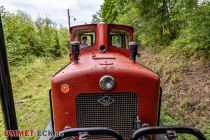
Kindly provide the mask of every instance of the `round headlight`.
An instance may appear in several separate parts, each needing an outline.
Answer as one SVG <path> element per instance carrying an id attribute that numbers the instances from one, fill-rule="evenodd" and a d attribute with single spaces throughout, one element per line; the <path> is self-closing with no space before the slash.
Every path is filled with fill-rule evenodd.
<path id="1" fill-rule="evenodd" d="M 112 90 L 115 86 L 115 81 L 113 77 L 107 75 L 102 77 L 101 78 L 99 82 L 99 86 L 100 84 L 101 89 L 106 90 Z"/>

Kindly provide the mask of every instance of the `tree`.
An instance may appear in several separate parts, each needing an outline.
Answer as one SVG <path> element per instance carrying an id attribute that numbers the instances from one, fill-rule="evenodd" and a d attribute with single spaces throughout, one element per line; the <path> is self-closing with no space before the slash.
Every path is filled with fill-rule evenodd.
<path id="1" fill-rule="evenodd" d="M 174 45 L 175 47 L 182 46 L 188 54 L 192 55 L 198 52 L 202 54 L 208 54 L 209 50 L 210 43 L 209 38 L 209 19 L 206 17 L 209 17 L 209 0 L 146 0 L 105 0 L 103 5 L 101 7 L 101 16 L 103 20 L 108 23 L 116 23 L 129 25 L 135 27 L 135 38 L 141 41 L 145 45 L 154 47 L 163 46 L 169 46 Z M 202 24 L 202 27 L 198 26 Z"/>
<path id="2" fill-rule="evenodd" d="M 101 16 L 104 22 L 109 23 L 113 23 L 117 17 L 118 15 L 118 10 L 116 6 L 116 4 L 118 0 L 105 0 L 103 5 L 102 5 L 101 9 L 102 13 L 101 11 Z"/>
<path id="3" fill-rule="evenodd" d="M 6 13 L 5 10 L 4 6 L 0 6 L 0 15 L 4 17 Z"/>
<path id="4" fill-rule="evenodd" d="M 65 28 L 61 28 L 57 29 L 54 22 L 51 19 L 47 18 L 39 18 L 34 22 L 29 15 L 24 12 L 20 11 L 17 11 L 16 14 L 12 13 L 6 12 L 4 17 L 3 19 L 3 23 L 5 36 L 6 44 L 8 52 L 8 57 L 10 65 L 21 65 L 25 63 L 30 62 L 36 57 L 58 57 L 62 55 L 62 53 L 66 52 L 67 50 L 64 44 L 66 43 L 66 39 L 68 35 L 68 30 Z"/>
<path id="5" fill-rule="evenodd" d="M 101 21 L 101 10 L 100 10 L 95 13 L 97 14 L 93 14 L 92 17 L 92 22 L 90 23 L 97 23 Z"/>
<path id="6" fill-rule="evenodd" d="M 185 28 L 182 28 L 180 31 L 180 35 L 177 40 L 176 39 L 173 43 L 173 45 L 182 49 L 187 56 L 192 56 L 193 54 L 197 54 L 208 58 L 210 55 L 210 10 L 210 2 L 208 2 L 208 5 L 205 1 L 204 3 L 200 5 L 195 9 L 190 12 L 187 17 L 188 17 L 186 22 L 185 20 Z"/>

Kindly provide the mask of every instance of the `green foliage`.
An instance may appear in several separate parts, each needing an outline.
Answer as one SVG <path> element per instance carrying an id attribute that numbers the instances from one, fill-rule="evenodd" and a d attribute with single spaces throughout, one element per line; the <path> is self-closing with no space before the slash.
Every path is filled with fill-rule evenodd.
<path id="1" fill-rule="evenodd" d="M 101 16 L 103 20 L 108 23 L 115 23 L 129 25 L 135 27 L 135 40 L 139 41 L 143 44 L 150 47 L 155 47 L 159 49 L 166 48 L 161 46 L 168 46 L 177 47 L 180 51 L 180 53 L 190 56 L 197 54 L 200 56 L 209 57 L 210 55 L 210 14 L 209 1 L 207 0 L 202 1 L 194 0 L 135 0 L 117 0 L 105 0 L 101 8 Z"/>
<path id="2" fill-rule="evenodd" d="M 59 30 L 58 31 L 58 37 L 57 35 L 58 39 L 60 48 L 60 50 L 62 53 L 63 54 L 64 53 L 65 55 L 68 51 L 67 52 L 68 47 L 69 47 L 67 43 L 70 42 L 70 38 L 68 29 L 66 27 L 60 26 Z"/>
<path id="3" fill-rule="evenodd" d="M 110 23 L 114 22 L 118 15 L 118 9 L 116 8 L 119 8 L 115 5 L 118 3 L 118 0 L 105 0 L 104 3 L 101 8 L 102 13 L 101 14 L 102 17 L 104 22 Z"/>
<path id="4" fill-rule="evenodd" d="M 5 13 L 5 9 L 4 6 L 0 6 L 0 15 L 4 17 L 6 12 Z"/>
<path id="5" fill-rule="evenodd" d="M 181 30 L 180 35 L 177 40 L 174 41 L 173 45 L 178 47 L 182 49 L 188 57 L 189 56 L 190 56 L 196 53 L 196 54 L 201 55 L 205 57 L 209 57 L 210 55 L 210 3 L 207 5 L 199 5 L 198 8 L 197 8 L 187 15 L 188 19 L 186 22 L 186 27 Z"/>
<path id="6" fill-rule="evenodd" d="M 96 23 L 95 24 L 97 23 L 101 21 L 101 10 L 100 10 L 96 12 L 97 13 L 92 15 L 92 19 L 91 23 L 94 23 L 92 24 Z"/>
<path id="7" fill-rule="evenodd" d="M 66 48 L 64 44 L 68 39 L 68 36 L 67 29 L 62 27 L 62 28 L 57 29 L 55 23 L 54 23 L 48 18 L 39 18 L 34 22 L 29 15 L 21 11 L 17 11 L 17 13 L 16 14 L 7 12 L 3 12 L 3 10 L 1 10 L 3 14 L 4 13 L 3 17 L 3 21 L 4 31 L 9 61 L 10 65 L 21 65 L 21 64 L 33 61 L 35 57 L 57 57 L 61 56 L 65 51 L 66 53 Z"/>
<path id="8" fill-rule="evenodd" d="M 174 126 L 179 124 L 171 117 L 165 113 L 165 112 L 163 108 L 160 114 L 160 119 L 161 123 L 162 123 L 167 126 Z"/>

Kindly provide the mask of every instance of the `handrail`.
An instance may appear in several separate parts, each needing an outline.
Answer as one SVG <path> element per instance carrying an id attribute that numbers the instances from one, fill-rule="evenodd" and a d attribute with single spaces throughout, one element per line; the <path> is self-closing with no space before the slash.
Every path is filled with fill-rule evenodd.
<path id="1" fill-rule="evenodd" d="M 206 140 L 205 136 L 198 130 L 193 128 L 185 127 L 144 127 L 146 128 L 141 128 L 135 131 L 132 135 L 131 140 L 137 140 L 142 137 L 147 135 L 160 134 L 167 134 L 168 131 L 174 131 L 176 133 L 186 133 L 191 134 L 195 136 L 200 140 Z"/>
<path id="2" fill-rule="evenodd" d="M 91 136 L 98 136 L 102 135 L 111 136 L 117 139 L 118 140 L 123 140 L 123 137 L 120 135 L 119 135 L 117 131 L 107 128 L 102 128 L 104 127 L 100 128 L 96 127 L 97 128 L 72 128 L 65 130 L 61 131 L 59 134 L 59 136 L 55 136 L 49 139 L 52 140 L 60 140 L 67 137 L 80 136 L 78 135 L 82 133 L 82 132 L 86 133 Z"/>

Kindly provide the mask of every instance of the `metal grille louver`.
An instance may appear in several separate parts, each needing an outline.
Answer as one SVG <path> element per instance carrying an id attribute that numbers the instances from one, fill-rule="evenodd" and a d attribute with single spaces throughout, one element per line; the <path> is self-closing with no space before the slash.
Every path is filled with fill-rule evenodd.
<path id="1" fill-rule="evenodd" d="M 77 127 L 81 128 L 84 127 L 106 127 L 111 128 L 118 131 L 124 138 L 129 138 L 132 131 L 133 120 L 136 115 L 137 117 L 138 107 L 138 97 L 133 93 L 83 93 L 78 95 L 76 99 Z"/>

